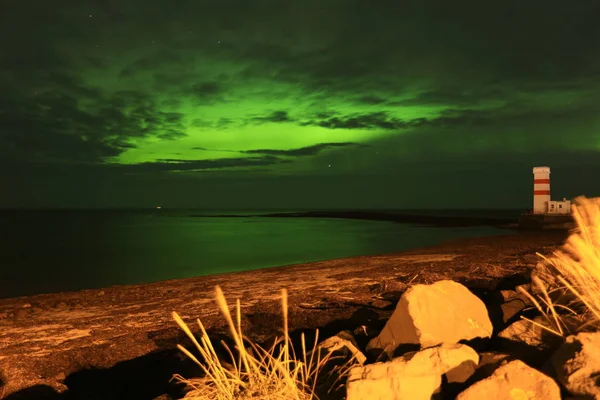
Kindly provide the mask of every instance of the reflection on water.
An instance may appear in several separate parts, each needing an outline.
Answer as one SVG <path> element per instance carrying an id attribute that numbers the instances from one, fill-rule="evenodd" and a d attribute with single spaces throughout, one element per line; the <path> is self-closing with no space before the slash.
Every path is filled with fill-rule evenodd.
<path id="1" fill-rule="evenodd" d="M 189 212 L 166 212 L 154 210 L 150 212 L 31 211 L 0 213 L 0 220 L 7 239 L 1 242 L 2 266 L 0 270 L 0 298 L 31 294 L 83 289 L 197 276 L 362 255 L 389 253 L 438 243 L 452 238 L 510 233 L 492 228 L 439 228 L 412 226 L 385 222 L 327 219 L 227 218 L 189 218 Z"/>

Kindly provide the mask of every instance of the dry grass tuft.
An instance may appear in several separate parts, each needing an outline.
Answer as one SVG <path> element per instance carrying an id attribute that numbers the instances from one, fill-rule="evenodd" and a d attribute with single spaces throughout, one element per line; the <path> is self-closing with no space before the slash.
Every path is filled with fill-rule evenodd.
<path id="1" fill-rule="evenodd" d="M 239 298 L 236 302 L 236 324 L 234 322 L 222 290 L 216 286 L 216 300 L 220 310 L 228 325 L 235 344 L 235 354 L 223 341 L 222 344 L 228 353 L 232 368 L 221 362 L 209 337 L 201 321 L 197 319 L 201 335 L 199 342 L 187 325 L 175 311 L 172 315 L 174 319 L 192 341 L 201 356 L 203 363 L 183 346 L 178 345 L 179 349 L 198 365 L 204 373 L 204 378 L 187 379 L 175 374 L 175 379 L 185 384 L 189 390 L 184 398 L 208 400 L 257 399 L 288 400 L 308 400 L 316 398 L 315 389 L 318 373 L 328 360 L 329 355 L 321 356 L 321 352 L 315 351 L 318 338 L 318 331 L 312 351 L 307 353 L 304 334 L 301 338 L 302 351 L 300 360 L 297 359 L 288 334 L 287 291 L 282 289 L 283 333 L 283 340 L 277 339 L 271 348 L 265 349 L 245 338 L 242 334 L 240 305 Z"/>
<path id="2" fill-rule="evenodd" d="M 540 327 L 554 334 L 562 336 L 580 331 L 587 327 L 600 323 L 600 198 L 590 199 L 581 196 L 575 199 L 575 203 L 572 207 L 573 215 L 577 225 L 577 229 L 566 241 L 562 250 L 555 252 L 553 256 L 547 258 L 539 254 L 544 260 L 535 272 L 532 281 L 536 286 L 538 292 L 537 299 L 529 293 L 524 292 L 547 319 L 548 324 Z M 571 315 L 570 322 L 566 322 L 565 315 Z M 580 322 L 573 326 L 574 319 Z"/>

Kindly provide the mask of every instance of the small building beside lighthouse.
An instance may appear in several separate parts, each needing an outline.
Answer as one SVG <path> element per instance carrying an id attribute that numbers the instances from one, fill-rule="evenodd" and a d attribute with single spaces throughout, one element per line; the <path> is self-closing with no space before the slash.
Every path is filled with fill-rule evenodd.
<path id="1" fill-rule="evenodd" d="M 574 222 L 571 213 L 571 201 L 564 198 L 558 201 L 551 200 L 550 177 L 550 167 L 546 166 L 533 167 L 533 207 L 531 212 L 523 213 L 519 219 L 519 227 L 522 229 L 570 229 Z"/>
<path id="2" fill-rule="evenodd" d="M 571 213 L 571 201 L 566 199 L 567 198 L 564 198 L 560 201 L 552 201 L 552 200 L 547 203 L 548 209 L 548 214 L 563 214 L 570 215 Z"/>

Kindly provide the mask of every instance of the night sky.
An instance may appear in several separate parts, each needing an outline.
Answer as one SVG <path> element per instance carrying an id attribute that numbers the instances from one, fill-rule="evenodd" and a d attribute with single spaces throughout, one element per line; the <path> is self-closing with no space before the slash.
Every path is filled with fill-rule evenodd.
<path id="1" fill-rule="evenodd" d="M 392 0 L 193 0 L 70 0 L 52 1 L 3 0 L 0 23 L 0 207 L 137 207 L 264 208 L 531 208 L 532 166 L 552 167 L 552 198 L 600 194 L 600 1 L 498 0 L 486 1 Z"/>

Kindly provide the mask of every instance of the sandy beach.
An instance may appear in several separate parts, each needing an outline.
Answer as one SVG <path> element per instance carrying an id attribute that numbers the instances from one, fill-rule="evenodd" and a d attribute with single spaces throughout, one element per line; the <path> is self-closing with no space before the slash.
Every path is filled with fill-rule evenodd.
<path id="1" fill-rule="evenodd" d="M 244 331 L 249 338 L 261 342 L 280 332 L 281 313 L 279 300 L 281 288 L 289 291 L 290 330 L 296 332 L 320 327 L 323 337 L 363 325 L 376 324 L 389 316 L 401 294 L 410 285 L 448 279 L 459 281 L 473 290 L 494 290 L 507 279 L 519 279 L 540 260 L 536 253 L 549 254 L 560 246 L 566 237 L 566 232 L 531 232 L 509 235 L 455 240 L 436 246 L 387 255 L 357 257 L 251 271 L 75 292 L 48 294 L 0 300 L 0 397 L 17 392 L 31 397 L 36 393 L 68 393 L 78 398 L 95 398 L 90 393 L 100 393 L 111 398 L 155 398 L 174 389 L 168 382 L 173 374 L 195 371 L 174 347 L 178 343 L 185 343 L 184 337 L 172 319 L 171 312 L 176 310 L 187 322 L 199 317 L 212 335 L 227 334 L 213 299 L 215 285 L 221 286 L 231 305 L 237 297 L 241 300 Z"/>

